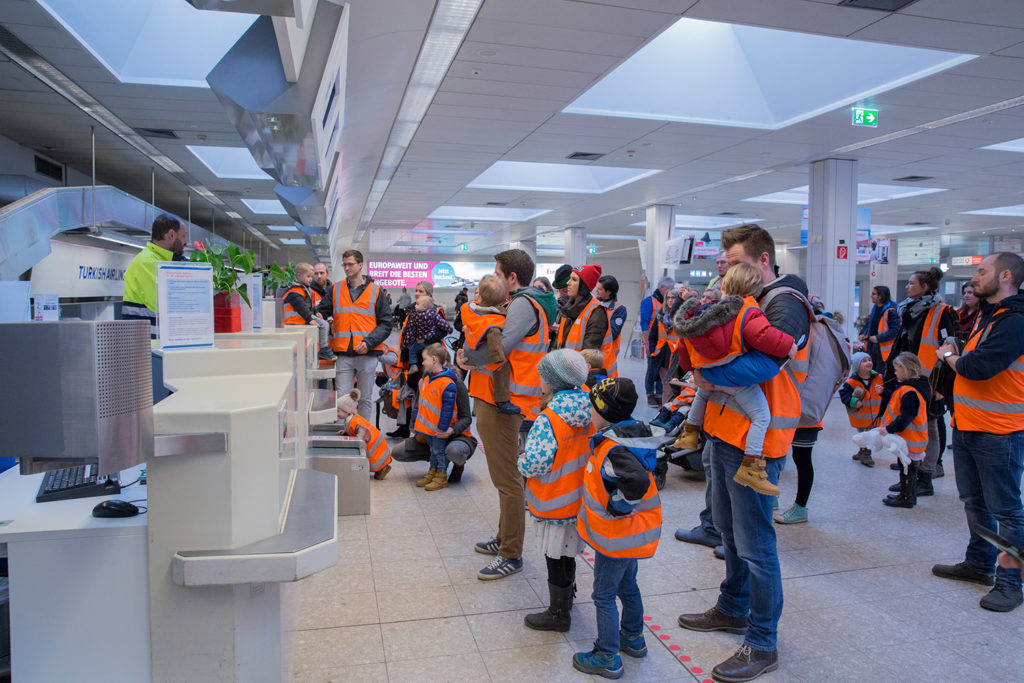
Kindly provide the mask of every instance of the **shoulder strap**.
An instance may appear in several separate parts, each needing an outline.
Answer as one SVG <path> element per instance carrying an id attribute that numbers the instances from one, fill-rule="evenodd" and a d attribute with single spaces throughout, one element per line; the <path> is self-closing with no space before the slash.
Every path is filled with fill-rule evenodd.
<path id="1" fill-rule="evenodd" d="M 796 298 L 801 302 L 812 321 L 815 317 L 813 309 L 808 299 L 804 295 L 794 288 L 786 286 L 782 286 L 771 289 L 767 292 L 758 303 L 763 311 L 774 299 L 783 294 L 787 294 Z"/>

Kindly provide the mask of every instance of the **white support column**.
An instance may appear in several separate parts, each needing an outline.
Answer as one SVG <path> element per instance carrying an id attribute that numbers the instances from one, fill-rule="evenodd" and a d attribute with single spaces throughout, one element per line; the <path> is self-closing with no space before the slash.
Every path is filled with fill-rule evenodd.
<path id="1" fill-rule="evenodd" d="M 586 264 L 587 255 L 586 242 L 587 235 L 585 227 L 567 227 L 564 231 L 564 240 L 565 262 L 575 267 L 578 267 Z"/>
<path id="2" fill-rule="evenodd" d="M 536 235 L 532 237 L 523 237 L 517 240 L 511 241 L 511 248 L 524 250 L 536 263 L 537 255 L 537 242 Z"/>
<path id="3" fill-rule="evenodd" d="M 867 314 L 870 310 L 870 292 L 873 287 L 880 285 L 888 287 L 893 301 L 899 301 L 906 297 L 903 290 L 897 291 L 898 279 L 898 268 L 897 263 L 898 255 L 896 238 L 890 239 L 889 260 L 888 264 L 871 264 L 871 268 L 867 290 L 861 292 L 861 314 Z"/>
<path id="4" fill-rule="evenodd" d="M 666 272 L 664 261 L 667 241 L 672 238 L 674 231 L 674 205 L 651 205 L 646 208 L 646 228 L 645 271 L 644 275 L 648 283 L 647 293 L 652 291 L 657 282 Z"/>
<path id="5" fill-rule="evenodd" d="M 855 160 L 825 159 L 810 163 L 810 182 L 807 281 L 810 293 L 820 297 L 828 310 L 841 310 L 848 321 L 845 326 L 850 331 L 855 281 L 856 255 L 857 168 Z"/>

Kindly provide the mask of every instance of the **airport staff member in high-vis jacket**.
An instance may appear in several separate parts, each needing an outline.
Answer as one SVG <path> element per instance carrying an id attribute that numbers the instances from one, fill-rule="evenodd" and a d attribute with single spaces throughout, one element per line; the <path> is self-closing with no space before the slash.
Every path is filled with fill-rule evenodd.
<path id="1" fill-rule="evenodd" d="M 151 324 L 151 336 L 156 335 L 158 305 L 156 263 L 162 261 L 183 260 L 183 252 L 187 238 L 187 231 L 184 222 L 175 215 L 165 213 L 158 216 L 152 224 L 151 239 L 139 254 L 134 257 L 124 274 L 125 287 L 121 312 L 121 318 L 125 320 L 146 320 Z"/>
<path id="2" fill-rule="evenodd" d="M 964 505 L 969 527 L 983 527 L 997 533 L 1017 547 L 1024 547 L 1024 507 L 1021 500 L 1021 483 L 1024 472 L 1024 295 L 1018 292 L 1024 280 L 1024 258 L 1009 252 L 998 252 L 983 259 L 972 281 L 981 312 L 960 356 L 952 343 L 943 344 L 935 354 L 955 370 L 953 425 L 953 449 L 957 488 Z M 932 571 L 936 576 L 994 586 L 980 601 L 980 607 L 993 611 L 1008 612 L 1023 604 L 1021 571 L 996 565 L 998 550 L 972 530 L 964 561 L 954 565 L 934 565 Z"/>

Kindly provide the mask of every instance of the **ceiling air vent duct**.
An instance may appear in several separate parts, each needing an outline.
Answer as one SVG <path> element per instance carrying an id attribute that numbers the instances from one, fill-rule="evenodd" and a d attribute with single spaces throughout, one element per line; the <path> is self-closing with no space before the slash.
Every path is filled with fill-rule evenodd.
<path id="1" fill-rule="evenodd" d="M 918 0 L 841 0 L 838 4 L 842 6 L 848 6 L 860 8 L 891 12 L 899 10 Z"/>
<path id="2" fill-rule="evenodd" d="M 903 177 L 894 179 L 894 181 L 909 182 L 917 182 L 934 179 L 934 177 L 925 176 L 917 175 L 910 175 Z"/>
<path id="3" fill-rule="evenodd" d="M 572 160 L 578 160 L 595 161 L 606 155 L 602 153 L 594 153 L 576 152 L 567 156 L 566 158 Z"/>

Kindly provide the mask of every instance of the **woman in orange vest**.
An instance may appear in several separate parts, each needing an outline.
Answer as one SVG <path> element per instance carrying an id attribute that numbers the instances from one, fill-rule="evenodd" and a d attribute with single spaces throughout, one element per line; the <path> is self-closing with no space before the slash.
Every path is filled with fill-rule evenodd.
<path id="1" fill-rule="evenodd" d="M 557 334 L 552 345 L 554 349 L 567 348 L 579 351 L 585 348 L 600 350 L 611 345 L 611 338 L 608 322 L 608 312 L 591 293 L 601 274 L 601 265 L 587 265 L 572 269 L 566 287 L 567 301 L 559 305 L 559 321 Z"/>
<path id="2" fill-rule="evenodd" d="M 859 339 L 865 346 L 872 359 L 874 368 L 881 373 L 889 361 L 894 341 L 900 330 L 900 317 L 896 305 L 892 302 L 889 287 L 879 285 L 872 288 L 871 295 L 872 308 Z"/>
<path id="3" fill-rule="evenodd" d="M 860 432 L 870 429 L 881 405 L 881 375 L 873 370 L 873 360 L 867 352 L 853 353 L 850 376 L 839 389 L 839 397 L 847 412 L 851 426 Z M 861 448 L 852 458 L 868 467 L 874 467 L 871 450 L 867 448 Z"/>
<path id="4" fill-rule="evenodd" d="M 526 626 L 535 630 L 568 632 L 571 622 L 570 612 L 575 589 L 576 556 L 584 548 L 576 530 L 576 518 L 582 498 L 583 470 L 589 455 L 589 438 L 592 432 L 589 397 L 580 389 L 587 376 L 587 365 L 580 353 L 566 348 L 548 353 L 539 363 L 542 393 L 541 402 L 542 410 L 527 435 L 524 452 L 519 455 L 517 463 L 519 471 L 526 479 L 526 502 L 532 518 L 538 547 L 545 555 L 550 600 L 548 610 L 524 617 Z"/>
<path id="5" fill-rule="evenodd" d="M 582 672 L 610 678 L 619 678 L 623 673 L 620 651 L 632 657 L 644 657 L 647 653 L 643 632 L 643 602 L 637 583 L 638 559 L 653 557 L 661 534 L 662 512 L 656 481 L 667 465 L 658 463 L 657 450 L 664 432 L 632 419 L 638 398 L 633 382 L 627 378 L 604 378 L 590 393 L 592 423 L 598 431 L 590 440 L 591 451 L 583 476 L 583 498 L 576 527 L 581 539 L 595 550 L 593 599 L 597 615 L 597 637 L 592 651 L 575 653 L 572 666 Z M 622 602 L 621 622 L 615 599 Z"/>
<path id="6" fill-rule="evenodd" d="M 902 352 L 892 362 L 898 385 L 891 396 L 878 430 L 880 434 L 896 434 L 906 441 L 911 464 L 905 469 L 900 465 L 900 480 L 895 493 L 882 500 L 884 504 L 891 507 L 912 508 L 916 505 L 919 466 L 925 456 L 926 447 L 929 440 L 927 406 L 932 394 L 927 377 L 922 377 L 922 366 L 916 355 L 909 352 Z"/>
<path id="7" fill-rule="evenodd" d="M 384 438 L 383 434 L 366 419 L 357 414 L 358 404 L 360 393 L 358 389 L 352 389 L 349 393 L 337 399 L 337 418 L 344 423 L 338 433 L 362 439 L 366 444 L 366 455 L 375 479 L 383 480 L 390 471 L 392 458 L 390 447 Z"/>
<path id="8" fill-rule="evenodd" d="M 616 278 L 610 275 L 604 275 L 599 278 L 593 293 L 598 302 L 608 311 L 609 333 L 612 342 L 602 349 L 605 359 L 603 365 L 609 377 L 618 377 L 617 361 L 621 345 L 623 331 L 628 312 L 626 308 L 618 299 L 619 284 Z"/>

